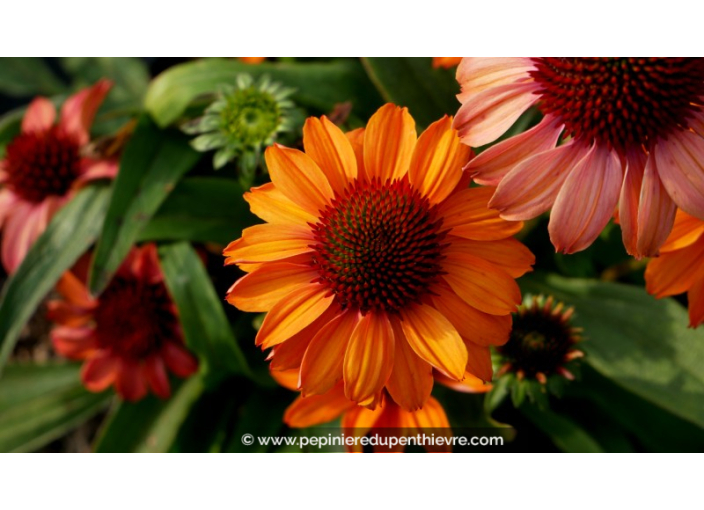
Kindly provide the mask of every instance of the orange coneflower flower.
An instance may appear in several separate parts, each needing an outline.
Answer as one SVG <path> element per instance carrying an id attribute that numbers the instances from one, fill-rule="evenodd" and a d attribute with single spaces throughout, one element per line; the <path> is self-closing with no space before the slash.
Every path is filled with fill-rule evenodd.
<path id="1" fill-rule="evenodd" d="M 249 64 L 258 64 L 266 60 L 267 57 L 237 57 L 243 62 Z"/>
<path id="2" fill-rule="evenodd" d="M 704 93 L 704 59 L 698 58 L 464 58 L 456 74 L 463 90 L 458 97 L 462 105 L 454 122 L 464 142 L 471 146 L 481 146 L 494 141 L 529 107 L 536 104 L 545 115 L 541 123 L 524 133 L 499 143 L 473 160 L 466 168 L 479 183 L 498 187 L 490 205 L 501 211 L 502 217 L 513 220 L 534 218 L 552 207 L 549 229 L 552 242 L 559 251 L 571 253 L 585 249 L 594 241 L 612 216 L 619 201 L 624 244 L 629 252 L 637 257 L 655 255 L 671 231 L 677 206 L 704 220 L 704 111 L 701 106 Z M 569 140 L 556 148 L 560 134 Z"/>
<path id="3" fill-rule="evenodd" d="M 7 147 L 5 159 L 0 162 L 0 227 L 2 231 L 2 262 L 8 272 L 13 272 L 21 263 L 30 247 L 44 230 L 57 210 L 70 200 L 76 190 L 90 180 L 115 177 L 119 165 L 115 160 L 95 159 L 84 153 L 90 139 L 89 130 L 96 112 L 111 87 L 111 82 L 101 80 L 92 87 L 84 89 L 67 99 L 62 108 L 59 120 L 55 125 L 56 111 L 52 103 L 46 98 L 38 97 L 31 102 L 22 121 L 21 134 L 14 138 Z"/>
<path id="4" fill-rule="evenodd" d="M 457 66 L 461 61 L 463 57 L 433 57 L 432 65 L 435 69 L 441 67 L 446 69 Z"/>
<path id="5" fill-rule="evenodd" d="M 48 302 L 49 318 L 57 324 L 51 331 L 51 337 L 55 350 L 68 358 L 85 360 L 81 376 L 84 385 L 89 391 L 99 392 L 114 384 L 116 390 L 124 400 L 135 401 L 145 397 L 148 387 L 159 397 L 166 398 L 171 394 L 166 369 L 180 377 L 186 377 L 197 369 L 196 361 L 183 345 L 182 334 L 176 311 L 164 284 L 155 245 L 149 244 L 141 248 L 133 248 L 106 290 L 97 298 L 91 297 L 81 279 L 71 272 L 65 273 L 56 288 L 63 299 Z"/>
<path id="6" fill-rule="evenodd" d="M 704 323 L 704 221 L 693 217 L 682 211 L 678 211 L 676 217 L 673 230 L 660 251 L 660 257 L 650 260 L 645 273 L 647 291 L 659 298 L 676 295 L 687 292 L 689 309 L 690 327 L 697 327 Z"/>
<path id="7" fill-rule="evenodd" d="M 422 408 L 433 386 L 432 367 L 459 381 L 469 372 L 487 381 L 492 377 L 489 345 L 507 341 L 511 323 L 510 315 L 520 302 L 520 291 L 514 279 L 529 271 L 535 258 L 523 245 L 509 237 L 521 228 L 521 223 L 504 221 L 485 206 L 492 190 L 467 188 L 460 169 L 470 156 L 470 149 L 460 144 L 449 116 L 437 121 L 417 138 L 414 121 L 407 111 L 388 103 L 371 118 L 367 127 L 345 135 L 325 117 L 306 121 L 303 141 L 306 153 L 276 145 L 266 150 L 265 159 L 273 181 L 244 195 L 253 212 L 269 223 L 249 228 L 225 249 L 226 264 L 236 264 L 248 274 L 233 285 L 226 299 L 243 311 L 268 312 L 255 341 L 264 349 L 272 348 L 271 365 L 274 370 L 300 368 L 300 386 L 304 395 L 325 393 L 343 378 L 347 399 L 374 408 L 386 387 L 395 401 L 408 412 Z"/>

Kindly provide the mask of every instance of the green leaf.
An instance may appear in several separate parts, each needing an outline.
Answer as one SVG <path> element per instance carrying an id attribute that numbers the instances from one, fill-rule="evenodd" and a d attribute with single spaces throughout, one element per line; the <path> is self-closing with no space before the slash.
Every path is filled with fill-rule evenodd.
<path id="1" fill-rule="evenodd" d="M 95 452 L 168 452 L 195 401 L 199 398 L 205 388 L 201 376 L 193 376 L 183 382 L 172 382 L 173 395 L 165 401 L 151 395 L 136 403 L 120 401 L 114 409 L 96 441 Z"/>
<path id="2" fill-rule="evenodd" d="M 0 381 L 0 452 L 26 452 L 36 450 L 62 436 L 67 432 L 96 414 L 106 407 L 111 396 L 109 393 L 94 394 L 87 391 L 82 387 L 79 375 L 80 365 L 66 363 L 45 365 L 8 365 Z"/>
<path id="3" fill-rule="evenodd" d="M 447 114 L 454 115 L 458 109 L 460 105 L 455 97 L 459 90 L 459 86 L 454 77 L 454 70 L 436 69 L 432 67 L 431 58 L 363 58 L 362 61 L 369 76 L 385 100 L 409 108 L 411 114 L 421 127 L 425 127 Z"/>
<path id="4" fill-rule="evenodd" d="M 150 220 L 180 179 L 198 160 L 199 154 L 191 149 L 182 135 L 174 131 L 159 131 L 145 115 L 140 121 L 121 159 L 119 172 L 113 186 L 113 191 L 100 238 L 97 245 L 90 276 L 90 289 L 93 294 L 98 294 L 105 288 L 138 237 L 141 230 Z"/>
<path id="5" fill-rule="evenodd" d="M 73 200 L 61 209 L 50 223 L 47 229 L 37 240 L 16 272 L 7 282 L 0 298 L 0 371 L 12 350 L 21 331 L 40 303 L 59 279 L 94 242 L 102 224 L 109 195 L 108 189 L 103 185 L 94 185 L 84 189 L 75 196 Z"/>
<path id="6" fill-rule="evenodd" d="M 587 353 L 586 361 L 600 373 L 626 389 L 680 417 L 704 427 L 704 330 L 689 330 L 686 310 L 672 299 L 657 300 L 640 287 L 595 281 L 562 278 L 558 276 L 535 274 L 521 280 L 524 290 L 534 293 L 552 294 L 555 298 L 575 307 L 575 324 L 584 328 L 584 335 L 587 339 L 580 347 Z"/>
<path id="7" fill-rule="evenodd" d="M 196 242 L 213 242 L 225 245 L 239 237 L 243 229 L 257 221 L 249 211 L 247 203 L 242 199 L 243 189 L 239 183 L 233 179 L 217 178 L 193 177 L 182 179 L 138 237 L 139 241 L 154 240 L 186 240 Z"/>
<path id="8" fill-rule="evenodd" d="M 44 59 L 35 57 L 14 57 L 12 58 L 3 58 L 0 68 L 0 93 L 15 96 L 52 95 L 64 91 L 66 87 L 49 68 Z"/>
<path id="9" fill-rule="evenodd" d="M 336 60 L 328 62 L 296 63 L 263 63 L 255 66 L 242 63 L 236 60 L 216 59 L 206 59 L 179 65 L 169 69 L 153 80 L 145 98 L 145 107 L 159 126 L 167 126 L 179 118 L 193 100 L 203 95 L 216 92 L 222 84 L 233 84 L 240 73 L 246 73 L 256 77 L 265 75 L 297 90 L 292 97 L 297 104 L 328 112 L 338 103 L 349 101 L 353 104 L 355 115 L 366 119 L 381 103 L 381 99 L 371 86 L 359 62 L 355 60 Z"/>
<path id="10" fill-rule="evenodd" d="M 522 413 L 549 437 L 558 448 L 565 452 L 576 453 L 601 453 L 603 450 L 597 441 L 587 432 L 578 425 L 569 419 L 550 411 L 542 410 L 530 405 L 521 406 Z"/>
<path id="11" fill-rule="evenodd" d="M 236 374 L 250 376 L 249 368 L 236 340 L 223 309 L 223 301 L 214 290 L 207 272 L 193 248 L 187 242 L 181 242 L 160 247 L 161 263 L 167 287 L 179 311 L 180 319 L 188 347 L 200 357 L 202 372 L 216 375 Z"/>

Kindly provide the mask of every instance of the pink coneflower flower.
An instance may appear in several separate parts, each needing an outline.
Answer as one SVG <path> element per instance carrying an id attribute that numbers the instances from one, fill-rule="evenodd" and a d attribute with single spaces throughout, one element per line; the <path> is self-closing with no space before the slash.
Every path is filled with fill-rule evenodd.
<path id="1" fill-rule="evenodd" d="M 28 107 L 22 122 L 20 134 L 12 140 L 7 147 L 5 159 L 0 162 L 0 227 L 2 231 L 1 262 L 9 273 L 14 272 L 35 240 L 45 229 L 55 212 L 71 199 L 76 190 L 92 179 L 113 178 L 118 169 L 118 162 L 111 160 L 92 158 L 85 152 L 90 139 L 89 130 L 96 112 L 113 84 L 102 79 L 93 86 L 82 90 L 67 99 L 61 109 L 59 121 L 55 124 L 56 110 L 48 99 L 41 97 L 34 99 Z"/>
<path id="2" fill-rule="evenodd" d="M 535 217 L 552 208 L 549 230 L 552 241 L 558 251 L 572 253 L 585 249 L 593 242 L 619 207 L 624 243 L 629 253 L 639 257 L 655 255 L 672 229 L 677 206 L 695 217 L 704 218 L 704 114 L 702 107 L 704 92 L 704 58 L 570 58 L 465 58 L 458 68 L 457 77 L 462 89 L 458 97 L 462 104 L 454 123 L 465 144 L 476 147 L 495 141 L 531 106 L 537 105 L 545 116 L 540 124 L 483 152 L 465 167 L 479 184 L 498 186 L 490 204 L 508 220 L 524 220 Z M 561 134 L 566 141 L 557 147 Z"/>

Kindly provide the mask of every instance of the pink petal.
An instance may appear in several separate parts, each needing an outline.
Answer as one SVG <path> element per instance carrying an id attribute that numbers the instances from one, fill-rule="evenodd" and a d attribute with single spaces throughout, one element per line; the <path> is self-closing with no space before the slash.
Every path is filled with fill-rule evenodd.
<path id="1" fill-rule="evenodd" d="M 605 148 L 594 145 L 588 153 L 574 168 L 567 178 L 558 195 L 553 208 L 549 225 L 550 238 L 558 251 L 569 254 L 585 249 L 595 240 L 614 214 L 623 181 L 623 171 L 620 162 L 613 152 Z"/>
<path id="2" fill-rule="evenodd" d="M 80 165 L 80 175 L 76 181 L 76 187 L 80 187 L 91 181 L 101 179 L 113 179 L 116 177 L 119 167 L 119 162 L 114 160 L 97 160 L 89 158 L 82 158 Z"/>
<path id="3" fill-rule="evenodd" d="M 463 91 L 457 96 L 461 103 L 465 103 L 470 97 L 490 88 L 509 84 L 528 77 L 528 72 L 536 67 L 529 58 L 512 57 L 486 58 L 482 57 L 465 57 L 458 66 L 456 77 Z"/>
<path id="4" fill-rule="evenodd" d="M 18 200 L 17 196 L 8 189 L 0 189 L 0 228 L 1 228 L 6 217 L 14 208 Z"/>
<path id="5" fill-rule="evenodd" d="M 75 136 L 81 146 L 85 144 L 90 140 L 89 131 L 94 119 L 96 113 L 112 86 L 112 82 L 105 80 L 100 80 L 93 86 L 82 90 L 67 99 L 61 109 L 61 114 L 59 124 L 66 132 Z"/>
<path id="6" fill-rule="evenodd" d="M 690 131 L 683 130 L 667 139 L 659 141 L 653 149 L 657 170 L 662 183 L 677 206 L 693 216 L 704 219 L 704 138 Z"/>
<path id="7" fill-rule="evenodd" d="M 536 217 L 550 209 L 566 179 L 575 166 L 586 156 L 588 149 L 580 144 L 568 143 L 551 150 L 534 155 L 513 168 L 502 180 L 489 204 L 490 207 L 501 211 L 502 218 L 512 221 L 530 219 Z"/>
<path id="8" fill-rule="evenodd" d="M 56 110 L 53 104 L 47 99 L 43 97 L 37 97 L 30 103 L 22 120 L 21 130 L 23 133 L 35 131 L 41 131 L 48 130 L 54 123 L 56 116 Z"/>
<path id="9" fill-rule="evenodd" d="M 546 151 L 555 147 L 563 126 L 556 118 L 547 115 L 538 125 L 525 132 L 501 142 L 483 152 L 473 159 L 464 167 L 465 171 L 469 172 L 477 183 L 489 186 L 498 186 L 502 178 L 519 163 L 536 154 Z"/>
<path id="10" fill-rule="evenodd" d="M 655 158 L 651 154 L 646 164 L 644 177 L 640 195 L 640 204 L 638 212 L 638 225 L 637 256 L 655 256 L 660 248 L 666 240 L 673 227 L 677 208 L 664 187 L 659 176 Z"/>
<path id="11" fill-rule="evenodd" d="M 622 231 L 622 237 L 625 248 L 629 254 L 634 255 L 637 253 L 638 230 L 638 212 L 640 201 L 640 195 L 647 156 L 642 150 L 628 152 L 626 159 L 627 166 L 621 192 L 619 204 L 619 221 Z"/>
<path id="12" fill-rule="evenodd" d="M 454 121 L 453 127 L 458 130 L 459 135 L 464 143 L 473 147 L 479 147 L 494 141 L 507 130 L 511 127 L 522 113 L 539 100 L 539 96 L 533 93 L 537 86 L 533 81 L 523 83 L 512 83 L 488 89 L 468 99 L 460 108 Z"/>
<path id="13" fill-rule="evenodd" d="M 19 266 L 34 242 L 45 229 L 48 222 L 48 202 L 34 203 L 22 201 L 17 201 L 16 206 L 7 216 L 5 225 L 3 229 L 2 250 L 2 262 L 9 274 L 13 273 Z"/>

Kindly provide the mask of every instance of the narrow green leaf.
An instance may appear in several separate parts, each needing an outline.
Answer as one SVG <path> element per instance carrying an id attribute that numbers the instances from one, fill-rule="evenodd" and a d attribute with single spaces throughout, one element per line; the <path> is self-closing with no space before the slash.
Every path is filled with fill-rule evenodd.
<path id="1" fill-rule="evenodd" d="M 16 96 L 52 95 L 64 91 L 66 87 L 49 68 L 44 59 L 36 57 L 10 57 L 2 59 L 0 70 L 0 93 Z"/>
<path id="2" fill-rule="evenodd" d="M 192 406 L 204 390 L 203 379 L 197 375 L 182 382 L 172 383 L 173 394 L 168 400 L 161 400 L 151 395 L 136 403 L 120 401 L 115 407 L 97 440 L 95 447 L 95 452 L 168 452 Z"/>
<path id="3" fill-rule="evenodd" d="M 26 452 L 38 449 L 63 435 L 70 430 L 96 414 L 106 407 L 111 396 L 110 393 L 97 394 L 86 391 L 82 386 L 79 375 L 80 365 L 71 363 L 42 365 L 8 365 L 0 381 L 0 452 Z"/>
<path id="4" fill-rule="evenodd" d="M 520 280 L 524 290 L 533 293 L 552 294 L 555 298 L 575 307 L 575 324 L 584 328 L 585 342 L 579 346 L 588 354 L 585 360 L 600 373 L 626 389 L 680 417 L 704 427 L 704 330 L 689 329 L 686 309 L 671 299 L 657 300 L 640 287 L 587 280 L 567 279 L 554 275 L 534 274 Z"/>
<path id="5" fill-rule="evenodd" d="M 0 371 L 12 350 L 21 331 L 40 303 L 59 279 L 94 242 L 102 224 L 108 200 L 109 192 L 105 185 L 95 185 L 86 188 L 77 194 L 74 199 L 58 212 L 45 231 L 30 250 L 22 264 L 6 284 L 0 298 Z"/>
<path id="6" fill-rule="evenodd" d="M 121 159 L 120 170 L 113 186 L 113 191 L 100 238 L 97 245 L 90 276 L 90 288 L 93 294 L 98 294 L 104 289 L 138 237 L 141 230 L 150 220 L 183 175 L 194 166 L 200 155 L 189 147 L 182 135 L 176 132 L 158 130 L 147 117 L 142 117 Z"/>
<path id="7" fill-rule="evenodd" d="M 385 100 L 409 108 L 411 114 L 420 126 L 424 127 L 437 120 L 446 114 L 454 115 L 460 106 L 455 96 L 459 91 L 459 86 L 454 77 L 454 71 L 443 69 L 433 69 L 430 58 L 370 58 L 361 59 L 370 78 Z"/>
<path id="8" fill-rule="evenodd" d="M 586 431 L 569 419 L 562 416 L 551 411 L 538 409 L 537 407 L 530 405 L 525 405 L 520 408 L 524 415 L 546 434 L 558 448 L 565 452 L 574 453 L 601 453 L 603 450 L 597 441 Z"/>
<path id="9" fill-rule="evenodd" d="M 207 373 L 218 374 L 236 374 L 250 376 L 249 368 L 239 347 L 223 309 L 223 299 L 216 294 L 205 268 L 193 248 L 187 242 L 181 242 L 160 247 L 161 263 L 167 287 L 178 309 L 187 344 L 201 359 L 201 370 Z"/>
<path id="10" fill-rule="evenodd" d="M 296 63 L 281 62 L 277 63 L 264 63 L 254 66 L 230 59 L 206 59 L 176 66 L 166 71 L 153 80 L 145 98 L 145 107 L 159 126 L 167 126 L 179 118 L 193 100 L 202 95 L 216 92 L 221 85 L 233 84 L 240 73 L 246 73 L 255 77 L 266 75 L 296 90 L 293 99 L 297 104 L 314 108 L 324 112 L 330 111 L 336 103 L 352 101 L 354 114 L 365 119 L 381 104 L 381 99 L 371 86 L 359 62 L 355 60 L 337 60 L 326 62 Z"/>
<path id="11" fill-rule="evenodd" d="M 138 237 L 139 241 L 154 240 L 186 240 L 196 242 L 215 242 L 223 245 L 238 238 L 244 228 L 256 222 L 255 218 L 249 211 L 247 203 L 242 199 L 244 189 L 233 179 L 193 177 L 182 179 Z"/>

